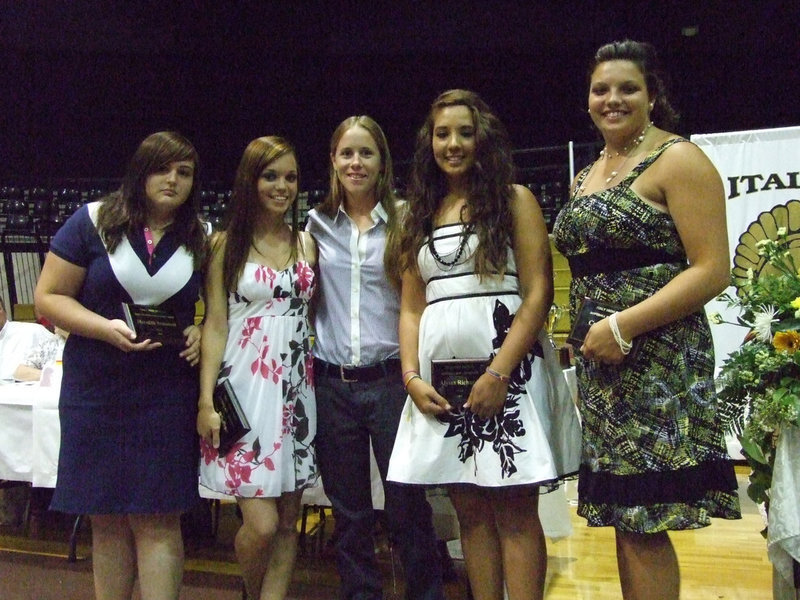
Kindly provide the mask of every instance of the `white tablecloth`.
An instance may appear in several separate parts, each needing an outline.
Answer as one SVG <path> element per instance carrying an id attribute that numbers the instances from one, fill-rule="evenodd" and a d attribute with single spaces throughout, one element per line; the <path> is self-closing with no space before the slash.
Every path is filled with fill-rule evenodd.
<path id="1" fill-rule="evenodd" d="M 54 487 L 56 481 L 58 454 L 60 441 L 60 424 L 58 414 L 58 388 L 26 384 L 0 384 L 0 479 L 31 482 L 35 487 Z"/>
<path id="2" fill-rule="evenodd" d="M 800 561 L 800 429 L 791 426 L 784 429 L 779 436 L 770 495 L 770 501 L 768 521 L 768 555 L 775 568 L 788 586 L 793 588 L 793 579 L 792 560 Z"/>

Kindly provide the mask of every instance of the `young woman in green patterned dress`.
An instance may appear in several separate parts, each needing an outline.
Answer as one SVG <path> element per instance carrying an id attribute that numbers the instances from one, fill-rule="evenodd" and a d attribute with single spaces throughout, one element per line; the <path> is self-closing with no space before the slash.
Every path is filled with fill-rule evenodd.
<path id="1" fill-rule="evenodd" d="M 599 159 L 576 176 L 571 197 L 553 227 L 556 246 L 569 259 L 573 278 L 569 295 L 573 320 L 584 296 L 617 306 L 618 312 L 593 324 L 578 351 L 577 366 L 584 439 L 580 473 L 578 513 L 592 526 L 614 526 L 623 598 L 676 599 L 680 595 L 678 562 L 667 531 L 706 527 L 711 517 L 740 518 L 737 483 L 716 412 L 713 345 L 703 306 L 729 284 L 729 266 L 723 184 L 713 165 L 696 146 L 667 131 L 676 116 L 667 101 L 650 45 L 625 40 L 599 48 L 590 72 L 588 112 L 606 143 Z M 630 353 L 635 342 L 639 351 Z"/>

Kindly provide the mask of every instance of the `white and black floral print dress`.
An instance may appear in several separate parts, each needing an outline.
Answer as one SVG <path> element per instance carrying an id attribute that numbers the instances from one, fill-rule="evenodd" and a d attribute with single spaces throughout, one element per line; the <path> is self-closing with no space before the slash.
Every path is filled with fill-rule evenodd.
<path id="1" fill-rule="evenodd" d="M 543 331 L 534 346 L 512 374 L 504 410 L 493 418 L 483 419 L 464 409 L 438 417 L 423 415 L 408 397 L 403 411 L 389 469 L 389 479 L 401 483 L 434 485 L 451 484 L 472 484 L 485 487 L 500 487 L 550 484 L 577 472 L 580 452 L 580 428 L 575 407 L 551 345 Z M 460 223 L 434 229 L 432 242 L 440 261 L 435 258 L 428 243 L 418 253 L 420 272 L 426 283 L 427 306 L 421 317 L 419 359 L 422 378 L 430 382 L 430 359 L 469 358 L 492 358 L 504 340 L 521 300 L 513 252 L 509 248 L 506 275 L 480 278 L 474 272 L 474 250 L 477 245 L 477 236 Z"/>
<path id="2" fill-rule="evenodd" d="M 220 379 L 228 378 L 253 428 L 224 456 L 219 456 L 217 450 L 201 438 L 200 483 L 217 492 L 239 497 L 275 497 L 311 486 L 317 479 L 316 459 L 313 444 L 316 431 L 316 408 L 309 336 L 308 305 L 315 288 L 314 271 L 308 263 L 302 260 L 280 271 L 255 263 L 246 263 L 236 291 L 229 294 L 228 338 L 221 367 Z"/>

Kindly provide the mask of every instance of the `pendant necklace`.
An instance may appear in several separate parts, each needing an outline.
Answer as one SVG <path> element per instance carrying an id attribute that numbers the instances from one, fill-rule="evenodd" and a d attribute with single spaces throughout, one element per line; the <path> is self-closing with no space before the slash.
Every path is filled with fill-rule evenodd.
<path id="1" fill-rule="evenodd" d="M 619 157 L 624 155 L 625 159 L 621 165 L 616 170 L 612 170 L 609 176 L 605 178 L 605 185 L 606 187 L 622 172 L 633 152 L 643 141 L 647 133 L 652 126 L 652 122 L 648 121 L 647 125 L 643 129 L 640 134 L 618 152 L 612 153 L 605 147 L 600 151 L 598 159 L 593 164 L 583 183 L 577 190 L 578 195 L 582 194 L 589 179 L 592 171 L 601 158 L 609 159 Z"/>
<path id="2" fill-rule="evenodd" d="M 652 124 L 650 120 L 642 131 L 630 144 L 623 147 L 620 151 L 613 154 L 605 146 L 600 152 L 600 158 L 604 158 L 608 160 L 613 157 L 616 158 L 624 155 L 625 159 L 618 169 L 611 171 L 610 176 L 605 179 L 606 186 L 611 183 L 623 169 L 623 168 L 627 163 L 632 153 L 643 141 Z"/>

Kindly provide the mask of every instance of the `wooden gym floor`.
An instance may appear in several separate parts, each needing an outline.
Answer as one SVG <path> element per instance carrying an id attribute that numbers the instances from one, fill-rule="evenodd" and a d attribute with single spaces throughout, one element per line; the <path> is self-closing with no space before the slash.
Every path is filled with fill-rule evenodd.
<path id="1" fill-rule="evenodd" d="M 671 533 L 681 566 L 682 600 L 768 600 L 771 596 L 771 566 L 766 555 L 766 543 L 760 534 L 764 522 L 756 507 L 744 494 L 746 470 L 738 467 L 744 519 L 737 521 L 715 520 L 711 527 L 702 530 Z M 70 564 L 66 559 L 71 521 L 46 512 L 27 527 L 0 527 L 0 598 L 7 600 L 84 600 L 93 597 L 88 527 L 84 525 L 79 538 L 78 561 Z M 548 541 L 548 569 L 546 599 L 551 600 L 613 600 L 621 597 L 617 578 L 613 531 L 609 528 L 587 528 L 572 506 L 571 510 L 574 532 L 570 537 Z M 186 571 L 181 600 L 238 600 L 241 596 L 241 586 L 232 546 L 233 535 L 238 525 L 234 504 L 223 504 L 216 539 L 188 536 Z M 337 598 L 337 577 L 333 557 L 326 543 L 333 530 L 333 520 L 327 510 L 323 523 L 319 522 L 318 511 L 311 511 L 304 551 L 298 558 L 289 597 L 293 600 L 331 600 Z M 399 565 L 392 563 L 390 552 L 379 534 L 376 549 L 385 578 L 386 598 L 402 598 L 403 585 Z M 454 560 L 454 579 L 446 584 L 447 600 L 466 599 L 463 564 Z"/>

